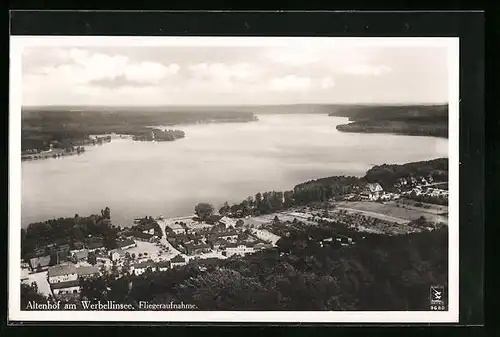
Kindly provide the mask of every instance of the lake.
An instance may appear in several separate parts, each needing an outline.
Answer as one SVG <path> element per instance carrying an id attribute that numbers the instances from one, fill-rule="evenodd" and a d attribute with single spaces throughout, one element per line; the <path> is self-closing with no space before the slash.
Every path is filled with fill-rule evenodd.
<path id="1" fill-rule="evenodd" d="M 82 216 L 99 213 L 106 206 L 110 207 L 113 224 L 130 227 L 134 218 L 147 215 L 168 217 L 192 214 L 197 202 L 210 202 L 218 209 L 224 201 L 238 202 L 250 195 L 271 190 L 290 190 L 297 184 L 312 179 L 335 175 L 353 175 L 362 176 L 373 165 L 410 162 L 448 156 L 448 140 L 441 138 L 382 134 L 341 133 L 335 129 L 335 125 L 347 123 L 347 118 L 315 114 L 301 115 L 275 115 L 258 115 L 259 121 L 243 123 L 205 124 L 185 125 L 174 127 L 184 130 L 187 137 L 171 142 L 135 142 L 130 139 L 117 139 L 103 145 L 88 147 L 84 154 L 55 159 L 22 162 L 22 226 L 26 227 L 29 223 L 61 217 L 72 217 L 77 213 Z"/>

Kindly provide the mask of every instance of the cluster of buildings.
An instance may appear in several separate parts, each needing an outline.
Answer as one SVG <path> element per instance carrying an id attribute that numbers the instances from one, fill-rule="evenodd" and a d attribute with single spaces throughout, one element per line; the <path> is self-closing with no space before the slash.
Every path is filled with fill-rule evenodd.
<path id="1" fill-rule="evenodd" d="M 383 201 L 396 200 L 400 198 L 400 194 L 396 193 L 392 193 L 384 191 L 383 187 L 378 183 L 368 183 L 361 191 L 359 195 L 360 199 L 362 200 L 379 201 Z M 351 197 L 352 200 L 355 197 Z"/>
<path id="2" fill-rule="evenodd" d="M 108 269 L 112 267 L 119 275 L 127 272 L 138 276 L 143 274 L 147 271 L 163 271 L 185 265 L 191 261 L 201 261 L 202 265 L 210 262 L 210 254 L 206 255 L 200 259 L 200 255 L 208 253 L 221 257 L 241 256 L 272 247 L 276 235 L 263 231 L 246 229 L 242 224 L 241 220 L 237 222 L 230 218 L 217 215 L 212 215 L 209 223 L 194 220 L 190 217 L 169 220 L 165 228 L 166 239 L 179 253 L 169 259 L 149 255 L 145 252 L 136 257 L 130 250 L 138 246 L 138 241 L 149 242 L 153 245 L 169 250 L 168 244 L 161 241 L 163 232 L 157 221 L 150 218 L 138 219 L 132 228 L 117 233 L 117 248 L 110 250 L 106 249 L 103 238 L 99 237 L 90 237 L 81 242 L 53 244 L 48 245 L 38 250 L 39 255 L 22 264 L 22 281 L 27 280 L 30 273 L 46 272 L 47 281 L 54 297 L 58 297 L 78 294 L 80 290 L 80 282 L 82 278 L 100 275 L 100 265 Z"/>
<path id="3" fill-rule="evenodd" d="M 189 256 L 193 256 L 213 252 L 220 253 L 224 256 L 229 257 L 236 255 L 242 256 L 253 253 L 259 250 L 269 248 L 273 246 L 271 240 L 267 240 L 260 238 L 245 228 L 242 224 L 228 217 L 217 215 L 213 215 L 210 220 L 212 224 L 208 226 L 192 226 L 188 219 L 173 222 L 166 225 L 166 236 L 169 243 L 177 250 Z"/>
<path id="4" fill-rule="evenodd" d="M 80 281 L 84 278 L 92 277 L 100 274 L 99 269 L 95 266 L 84 266 L 78 267 L 74 264 L 70 262 L 59 264 L 48 268 L 47 278 L 52 293 L 56 298 L 68 295 L 78 295 L 80 291 Z"/>

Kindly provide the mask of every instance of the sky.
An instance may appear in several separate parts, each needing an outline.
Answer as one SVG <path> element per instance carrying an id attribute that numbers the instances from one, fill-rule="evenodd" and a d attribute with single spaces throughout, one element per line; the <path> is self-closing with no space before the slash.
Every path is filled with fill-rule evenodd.
<path id="1" fill-rule="evenodd" d="M 448 103 L 448 79 L 447 48 L 438 46 L 365 46 L 339 46 L 323 44 L 316 44 L 297 46 L 194 46 L 83 46 L 66 44 L 59 46 L 35 46 L 25 47 L 22 54 L 22 102 L 24 106 L 67 105 L 157 105 L 235 105 L 359 103 L 388 103 L 392 104 L 419 103 Z"/>

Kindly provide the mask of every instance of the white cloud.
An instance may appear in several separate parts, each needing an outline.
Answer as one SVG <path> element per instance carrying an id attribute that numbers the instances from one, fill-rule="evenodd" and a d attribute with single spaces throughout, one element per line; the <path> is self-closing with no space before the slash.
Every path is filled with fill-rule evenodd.
<path id="1" fill-rule="evenodd" d="M 259 77 L 261 72 L 259 68 L 246 63 L 227 64 L 223 63 L 199 63 L 190 66 L 189 69 L 194 77 L 212 80 L 238 80 L 242 81 L 255 79 Z"/>
<path id="2" fill-rule="evenodd" d="M 177 74 L 180 68 L 178 64 L 171 64 L 167 66 L 154 62 L 146 62 L 134 63 L 128 57 L 121 55 L 109 55 L 101 53 L 91 53 L 86 50 L 78 49 L 70 49 L 68 50 L 59 50 L 55 52 L 55 57 L 66 63 L 56 66 L 49 66 L 42 68 L 41 73 L 45 79 L 51 82 L 59 82 L 61 86 L 66 86 L 74 84 L 82 84 L 100 80 L 113 79 L 118 77 L 122 77 L 131 82 L 146 83 L 156 83 L 165 78 Z"/>
<path id="3" fill-rule="evenodd" d="M 274 78 L 270 80 L 269 85 L 271 90 L 282 91 L 289 91 L 306 90 L 310 88 L 312 84 L 312 80 L 308 77 L 303 77 L 292 75 L 288 75 L 283 77 Z"/>
<path id="4" fill-rule="evenodd" d="M 163 79 L 163 78 L 177 74 L 180 69 L 180 66 L 176 64 L 170 64 L 168 67 L 158 63 L 148 62 L 141 62 L 143 63 L 127 65 L 123 71 L 124 75 L 126 79 L 134 82 L 147 83 L 152 82 L 156 83 Z"/>

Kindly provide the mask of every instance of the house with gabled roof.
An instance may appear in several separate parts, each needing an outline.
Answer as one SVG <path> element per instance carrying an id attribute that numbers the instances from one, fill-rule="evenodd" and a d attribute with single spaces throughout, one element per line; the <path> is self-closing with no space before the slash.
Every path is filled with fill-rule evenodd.
<path id="1" fill-rule="evenodd" d="M 382 187 L 379 183 L 368 183 L 360 194 L 362 198 L 365 198 L 374 201 L 374 200 L 378 200 L 383 195 L 384 191 Z"/>
<path id="2" fill-rule="evenodd" d="M 166 260 L 163 260 L 156 263 L 156 270 L 161 272 L 166 271 L 169 269 L 170 269 L 170 261 Z"/>
<path id="3" fill-rule="evenodd" d="M 174 268 L 174 267 L 186 265 L 187 263 L 186 259 L 179 254 L 180 255 L 177 255 L 173 258 L 170 261 L 171 267 Z"/>
<path id="4" fill-rule="evenodd" d="M 50 284 L 64 282 L 77 280 L 78 278 L 76 267 L 73 263 L 65 263 L 59 264 L 49 267 L 48 272 L 48 281 Z"/>
<path id="5" fill-rule="evenodd" d="M 78 277 L 81 278 L 86 278 L 99 275 L 100 273 L 99 268 L 96 266 L 81 266 L 83 267 L 79 267 L 76 269 Z"/>
<path id="6" fill-rule="evenodd" d="M 30 268 L 31 266 L 32 271 L 44 271 L 48 269 L 51 259 L 50 255 L 46 255 L 46 256 L 37 257 L 29 259 Z"/>
<path id="7" fill-rule="evenodd" d="M 77 262 L 80 262 L 87 261 L 88 257 L 88 250 L 86 249 L 83 250 L 75 252 L 72 256 L 76 259 Z"/>
<path id="8" fill-rule="evenodd" d="M 146 270 L 150 269 L 153 271 L 157 270 L 156 269 L 156 264 L 155 262 L 151 260 L 147 260 L 147 261 L 140 262 L 133 265 L 132 266 L 132 270 L 135 275 L 138 276 L 146 272 Z"/>

